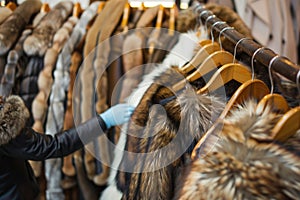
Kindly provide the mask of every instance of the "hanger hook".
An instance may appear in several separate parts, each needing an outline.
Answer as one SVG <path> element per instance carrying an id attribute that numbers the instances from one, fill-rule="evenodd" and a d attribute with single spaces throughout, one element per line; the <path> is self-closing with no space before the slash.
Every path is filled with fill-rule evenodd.
<path id="1" fill-rule="evenodd" d="M 272 72 L 271 70 L 273 63 L 281 56 L 277 55 L 276 56 L 272 58 L 269 64 L 268 69 L 269 77 L 271 85 L 271 94 L 275 93 L 274 92 L 274 82 L 272 76 Z"/>
<path id="2" fill-rule="evenodd" d="M 211 33 L 212 43 L 214 43 L 213 29 L 215 25 L 216 26 L 218 24 L 224 24 L 227 22 L 222 21 L 218 21 L 214 23 L 211 27 Z"/>
<path id="3" fill-rule="evenodd" d="M 254 66 L 254 60 L 256 56 L 261 50 L 266 49 L 266 47 L 261 47 L 259 48 L 254 52 L 252 57 L 251 60 L 251 64 L 252 76 L 252 80 L 254 80 L 255 73 Z"/>
<path id="4" fill-rule="evenodd" d="M 219 34 L 219 39 L 220 49 L 223 50 L 221 39 L 221 36 L 224 31 L 232 29 L 233 31 L 234 27 L 226 27 L 222 29 Z"/>
<path id="5" fill-rule="evenodd" d="M 193 10 L 195 14 L 198 14 L 198 11 L 201 9 L 205 8 L 205 5 L 198 4 Z"/>
<path id="6" fill-rule="evenodd" d="M 236 60 L 237 48 L 240 43 L 245 40 L 253 40 L 250 38 L 244 37 L 246 38 L 241 38 L 236 44 L 234 50 L 233 64 L 234 63 L 235 63 Z"/>
<path id="7" fill-rule="evenodd" d="M 197 13 L 197 11 L 201 8 L 201 4 L 196 4 L 192 6 L 193 12 L 196 13 Z"/>
<path id="8" fill-rule="evenodd" d="M 208 30 L 208 21 L 216 17 L 216 15 L 212 15 L 208 17 L 205 22 L 205 31 L 207 34 Z"/>
<path id="9" fill-rule="evenodd" d="M 199 15 L 198 19 L 200 22 L 200 27 L 204 26 L 203 25 L 201 18 L 202 16 L 203 15 L 207 13 L 213 13 L 211 11 L 207 10 L 203 10 Z"/>
<path id="10" fill-rule="evenodd" d="M 198 11 L 206 6 L 203 6 L 199 4 L 194 8 L 194 13 L 197 14 L 198 14 Z M 197 25 L 199 25 L 200 24 L 201 26 L 201 19 L 198 17 L 196 17 Z"/>

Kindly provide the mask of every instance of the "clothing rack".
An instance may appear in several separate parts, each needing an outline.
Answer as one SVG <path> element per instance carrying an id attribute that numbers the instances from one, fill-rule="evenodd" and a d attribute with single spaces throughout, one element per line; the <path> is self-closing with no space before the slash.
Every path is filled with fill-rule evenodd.
<path id="1" fill-rule="evenodd" d="M 238 48 L 241 52 L 245 54 L 251 59 L 253 55 L 258 49 L 262 47 L 262 46 L 253 40 L 248 39 L 246 40 L 240 41 L 242 38 L 246 38 L 243 35 L 234 29 L 229 29 L 222 32 L 222 36 L 223 36 L 227 39 L 234 44 L 236 44 L 239 42 Z M 287 58 L 281 56 L 275 59 L 272 65 L 272 70 L 284 77 L 297 84 L 297 75 L 300 71 L 300 67 L 291 61 Z M 214 24 L 216 24 L 212 27 L 214 32 L 220 33 L 223 29 L 230 26 L 226 23 L 215 23 L 222 20 L 217 17 L 211 17 L 211 16 L 215 15 L 210 11 L 206 9 L 204 5 L 198 2 L 194 1 L 193 3 L 194 11 L 199 16 L 199 20 L 206 23 L 209 28 Z M 273 58 L 277 56 L 277 54 L 271 50 L 266 48 L 259 51 L 255 56 L 255 61 L 268 68 L 270 62 Z M 200 16 L 201 12 L 205 11 L 205 10 L 209 11 L 204 13 Z M 298 81 L 300 84 L 300 76 Z M 208 21 L 207 19 L 210 17 L 210 19 Z"/>

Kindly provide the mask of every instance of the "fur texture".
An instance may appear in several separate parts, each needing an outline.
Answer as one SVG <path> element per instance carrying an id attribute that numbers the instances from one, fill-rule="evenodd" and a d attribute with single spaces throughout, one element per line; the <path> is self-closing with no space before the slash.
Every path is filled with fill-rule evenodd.
<path id="1" fill-rule="evenodd" d="M 68 1 L 69 2 L 61 2 L 56 5 L 52 10 L 43 17 L 38 25 L 33 31 L 32 35 L 27 38 L 24 43 L 24 51 L 25 51 L 27 55 L 33 56 L 35 55 L 44 56 L 44 55 L 49 47 L 51 46 L 53 38 L 56 32 L 57 32 L 64 22 L 68 17 L 72 11 L 73 3 Z"/>
<path id="2" fill-rule="evenodd" d="M 3 145 L 8 143 L 16 137 L 21 133 L 22 129 L 24 129 L 26 125 L 26 121 L 28 120 L 30 114 L 22 99 L 20 97 L 12 95 L 8 97 L 4 103 L 2 108 L 0 111 L 0 123 L 1 121 L 0 130 L 0 145 Z"/>
<path id="3" fill-rule="evenodd" d="M 300 178 L 300 170 L 299 157 L 284 148 L 282 145 L 276 144 L 270 140 L 268 135 L 279 118 L 268 109 L 260 113 L 255 112 L 256 103 L 250 102 L 245 105 L 232 112 L 231 116 L 218 124 L 204 142 L 199 151 L 199 157 L 195 160 L 185 169 L 183 178 L 178 179 L 177 191 L 175 199 L 257 199 L 297 199 L 300 194 L 299 184 Z M 216 140 L 210 138 L 218 138 Z"/>
<path id="4" fill-rule="evenodd" d="M 135 157 L 124 155 L 121 165 L 121 171 L 124 171 L 128 167 L 136 173 L 129 173 L 119 172 L 118 177 L 118 187 L 124 192 L 123 199 L 169 199 L 173 197 L 174 182 L 177 175 L 177 171 L 186 161 L 184 156 L 190 154 L 189 147 L 193 148 L 193 144 L 201 138 L 203 133 L 211 126 L 214 120 L 222 110 L 222 104 L 215 98 L 202 95 L 196 95 L 195 91 L 189 86 L 179 94 L 174 94 L 168 88 L 182 78 L 177 71 L 170 69 L 160 76 L 144 95 L 140 103 L 133 114 L 129 125 L 126 146 L 125 150 L 140 154 Z M 176 95 L 176 98 L 166 103 L 160 101 Z M 150 153 L 143 157 L 140 153 Z M 162 149 L 168 149 L 166 152 Z"/>
<path id="5" fill-rule="evenodd" d="M 192 58 L 194 49 L 197 44 L 197 38 L 195 32 L 188 32 L 188 33 L 180 35 L 178 42 L 170 52 L 170 54 L 166 56 L 162 64 L 155 68 L 150 74 L 144 75 L 142 82 L 138 86 L 130 95 L 126 101 L 130 105 L 136 107 L 141 100 L 144 94 L 154 81 L 155 77 L 158 77 L 173 65 L 182 66 L 186 62 Z M 114 169 L 120 169 L 120 165 L 123 155 L 127 138 L 127 123 L 122 128 L 121 135 L 114 152 L 115 156 L 113 161 L 112 166 L 111 172 L 109 178 L 109 185 L 107 189 L 102 193 L 101 199 L 108 199 L 110 195 L 108 191 L 117 191 L 119 192 L 117 196 L 122 196 L 122 192 L 117 188 L 117 184 L 118 180 L 116 180 L 117 172 L 118 171 Z"/>
<path id="6" fill-rule="evenodd" d="M 13 46 L 20 36 L 22 32 L 25 27 L 29 22 L 32 16 L 37 13 L 40 9 L 42 5 L 43 4 L 39 1 L 33 0 L 27 0 L 18 6 L 10 16 L 6 18 L 6 19 L 0 26 L 0 55 L 5 55 Z"/>
<path id="7" fill-rule="evenodd" d="M 211 11 L 219 18 L 223 21 L 224 21 L 230 26 L 234 27 L 235 29 L 246 37 L 248 37 L 252 38 L 251 31 L 239 16 L 238 14 L 228 7 L 212 3 L 208 3 L 207 5 L 206 3 L 206 8 Z M 193 30 L 198 27 L 197 26 L 196 15 L 193 11 L 192 8 L 190 8 L 179 13 L 177 20 L 177 30 L 181 32 L 185 32 L 189 30 Z"/>

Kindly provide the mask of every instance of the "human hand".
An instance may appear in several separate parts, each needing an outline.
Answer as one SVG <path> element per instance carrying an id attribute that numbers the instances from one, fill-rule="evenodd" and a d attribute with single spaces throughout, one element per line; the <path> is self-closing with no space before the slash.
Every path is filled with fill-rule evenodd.
<path id="1" fill-rule="evenodd" d="M 113 106 L 104 112 L 100 114 L 100 115 L 104 121 L 107 127 L 107 129 L 111 128 L 113 126 L 120 125 L 126 123 L 130 118 L 135 108 L 127 104 L 118 104 L 114 106 Z"/>

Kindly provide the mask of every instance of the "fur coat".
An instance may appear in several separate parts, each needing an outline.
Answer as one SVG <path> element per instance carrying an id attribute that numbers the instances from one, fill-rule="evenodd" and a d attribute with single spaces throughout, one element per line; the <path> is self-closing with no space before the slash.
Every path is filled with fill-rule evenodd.
<path id="1" fill-rule="evenodd" d="M 5 55 L 13 46 L 18 39 L 23 30 L 29 22 L 32 16 L 37 13 L 40 9 L 42 5 L 43 4 L 39 1 L 35 0 L 28 0 L 19 5 L 16 9 L 0 26 L 0 55 Z"/>
<path id="2" fill-rule="evenodd" d="M 232 112 L 225 120 L 218 122 L 214 128 L 208 132 L 206 137 L 201 142 L 201 146 L 197 151 L 197 155 L 191 164 L 186 166 L 182 177 L 177 180 L 176 194 L 175 199 L 187 200 L 198 199 L 239 199 L 295 199 L 299 198 L 300 192 L 299 186 L 300 176 L 300 158 L 292 151 L 288 150 L 287 146 L 294 147 L 299 150 L 299 142 L 289 142 L 289 144 L 280 144 L 271 140 L 269 134 L 280 116 L 275 114 L 268 107 L 262 111 L 257 111 L 255 101 L 249 101 Z M 298 139 L 292 141 L 299 141 L 299 135 Z"/>
<path id="3" fill-rule="evenodd" d="M 181 34 L 179 38 L 178 43 L 172 48 L 171 52 L 167 55 L 162 64 L 157 65 L 157 67 L 150 73 L 144 76 L 142 81 L 139 85 L 130 95 L 127 99 L 127 103 L 132 106 L 137 107 L 143 96 L 153 83 L 167 70 L 172 66 L 175 65 L 181 66 L 185 63 L 192 58 L 194 49 L 197 44 L 197 38 L 195 32 L 190 32 L 185 34 Z M 101 199 L 121 199 L 123 195 L 124 191 L 124 187 L 118 187 L 125 181 L 118 178 L 118 170 L 120 170 L 122 166 L 121 162 L 123 158 L 126 147 L 126 141 L 130 139 L 127 138 L 129 132 L 128 131 L 129 128 L 126 124 L 122 126 L 120 139 L 119 140 L 114 151 L 114 155 L 115 154 L 109 179 L 109 185 L 101 195 Z M 132 166 L 130 166 L 130 170 L 133 170 Z M 131 177 L 127 177 L 124 179 L 128 179 Z M 176 72 L 177 76 L 179 74 Z M 146 120 L 144 115 L 144 120 Z"/>
<path id="4" fill-rule="evenodd" d="M 189 154 L 194 145 L 208 129 L 222 110 L 222 103 L 217 99 L 211 96 L 201 95 L 196 95 L 195 91 L 189 85 L 185 90 L 175 94 L 168 88 L 183 77 L 173 69 L 170 69 L 160 76 L 144 95 L 132 116 L 128 129 L 128 133 L 125 150 L 130 153 L 124 154 L 117 177 L 117 186 L 123 193 L 123 199 L 171 199 L 173 196 L 175 180 L 179 172 L 180 167 L 189 161 Z M 136 157 L 131 153 L 137 153 Z"/>
<path id="5" fill-rule="evenodd" d="M 2 24 L 8 16 L 12 14 L 12 10 L 6 7 L 0 7 L 0 24 Z"/>
<path id="6" fill-rule="evenodd" d="M 32 56 L 37 55 L 42 56 L 46 53 L 47 49 L 51 46 L 54 35 L 66 20 L 71 13 L 73 7 L 73 3 L 69 1 L 65 1 L 67 2 L 61 2 L 59 3 L 43 17 L 37 27 L 34 28 L 32 35 L 27 38 L 24 43 L 24 51 L 25 51 L 27 55 Z"/>

